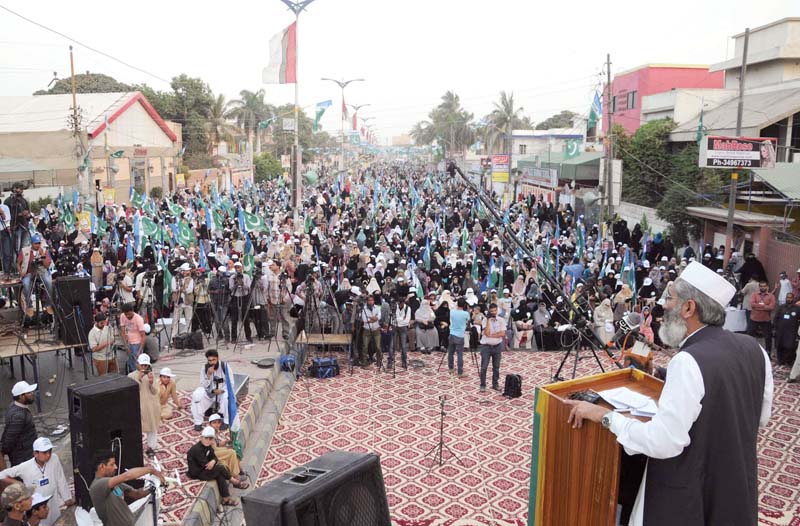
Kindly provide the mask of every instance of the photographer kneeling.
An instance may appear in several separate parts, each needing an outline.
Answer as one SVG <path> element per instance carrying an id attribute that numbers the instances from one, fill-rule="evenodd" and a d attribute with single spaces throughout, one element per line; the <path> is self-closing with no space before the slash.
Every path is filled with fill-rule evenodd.
<path id="1" fill-rule="evenodd" d="M 53 295 L 53 290 L 52 281 L 49 270 L 52 260 L 48 250 L 41 245 L 41 236 L 37 234 L 31 237 L 32 246 L 24 247 L 19 251 L 17 262 L 17 270 L 21 277 L 24 292 L 25 312 L 28 317 L 33 317 L 34 310 L 31 298 L 34 277 L 38 274 L 46 289 L 47 312 L 53 315 L 53 310 L 51 302 Z"/>

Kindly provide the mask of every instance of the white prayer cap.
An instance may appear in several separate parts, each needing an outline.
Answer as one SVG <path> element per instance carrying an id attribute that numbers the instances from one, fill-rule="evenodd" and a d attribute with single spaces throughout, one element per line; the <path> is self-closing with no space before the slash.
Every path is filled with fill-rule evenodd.
<path id="1" fill-rule="evenodd" d="M 648 277 L 649 278 L 645 278 L 643 284 L 644 286 L 648 286 L 652 285 L 652 279 Z"/>
<path id="2" fill-rule="evenodd" d="M 679 278 L 693 286 L 711 298 L 723 307 L 726 307 L 737 291 L 735 287 L 722 277 L 707 267 L 697 262 L 692 262 L 683 270 Z"/>
<path id="3" fill-rule="evenodd" d="M 215 436 L 215 432 L 213 428 L 209 426 L 206 426 L 202 431 L 202 437 L 207 438 L 212 438 Z"/>
<path id="4" fill-rule="evenodd" d="M 137 363 L 141 365 L 150 365 L 151 363 L 149 355 L 148 355 L 144 353 L 140 354 L 137 360 Z"/>

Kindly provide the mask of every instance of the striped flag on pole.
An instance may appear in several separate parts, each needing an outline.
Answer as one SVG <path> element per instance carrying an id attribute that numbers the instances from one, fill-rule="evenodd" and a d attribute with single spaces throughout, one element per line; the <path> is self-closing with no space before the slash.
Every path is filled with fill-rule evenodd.
<path id="1" fill-rule="evenodd" d="M 292 23 L 291 25 L 271 38 L 269 44 L 269 65 L 262 70 L 262 81 L 266 84 L 289 84 L 296 83 L 296 23 Z"/>

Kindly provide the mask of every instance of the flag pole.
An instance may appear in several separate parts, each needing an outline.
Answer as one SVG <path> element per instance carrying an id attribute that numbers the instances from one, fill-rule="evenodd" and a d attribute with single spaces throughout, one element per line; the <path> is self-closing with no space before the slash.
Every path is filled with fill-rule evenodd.
<path id="1" fill-rule="evenodd" d="M 295 160 L 294 181 L 293 188 L 294 192 L 293 199 L 293 209 L 295 214 L 298 214 L 298 209 L 302 200 L 302 192 L 300 170 L 302 159 L 299 143 L 299 78 L 298 74 L 299 56 L 299 15 L 302 8 L 295 11 L 296 18 L 295 25 L 295 94 L 294 111 L 295 127 L 294 140 Z"/>

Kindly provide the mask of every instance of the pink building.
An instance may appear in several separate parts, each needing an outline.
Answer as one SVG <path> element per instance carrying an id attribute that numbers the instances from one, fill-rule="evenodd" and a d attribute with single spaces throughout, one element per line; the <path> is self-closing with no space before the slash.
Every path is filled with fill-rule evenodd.
<path id="1" fill-rule="evenodd" d="M 677 88 L 724 88 L 724 71 L 709 72 L 709 65 L 699 65 L 647 64 L 618 74 L 612 80 L 612 93 L 611 108 L 614 115 L 614 122 L 622 125 L 628 133 L 632 134 L 638 129 L 641 123 L 641 101 L 642 97 L 664 92 Z M 604 86 L 604 102 L 603 129 L 608 131 L 607 98 L 607 93 Z"/>

